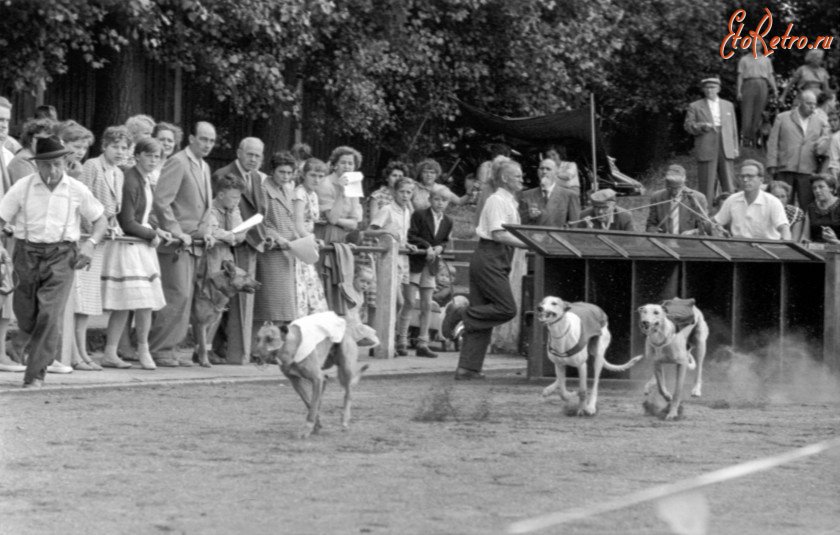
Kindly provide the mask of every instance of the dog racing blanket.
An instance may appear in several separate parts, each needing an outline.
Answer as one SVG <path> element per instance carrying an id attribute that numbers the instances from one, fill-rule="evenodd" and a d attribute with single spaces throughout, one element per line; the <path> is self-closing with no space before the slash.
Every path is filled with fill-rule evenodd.
<path id="1" fill-rule="evenodd" d="M 580 302 L 570 303 L 567 313 L 571 312 L 578 316 L 581 321 L 581 335 L 574 347 L 562 354 L 553 353 L 562 358 L 566 358 L 576 354 L 588 344 L 589 340 L 601 334 L 601 329 L 607 325 L 608 319 L 606 313 L 597 306 L 589 303 Z"/>
<path id="2" fill-rule="evenodd" d="M 294 355 L 294 362 L 299 363 L 315 350 L 318 344 L 327 338 L 333 343 L 339 343 L 344 336 L 347 322 L 332 311 L 327 311 L 306 316 L 293 321 L 290 326 L 297 326 L 300 330 L 301 336 L 300 343 Z"/>
<path id="3" fill-rule="evenodd" d="M 679 331 L 693 324 L 695 319 L 694 314 L 695 299 L 689 299 L 673 298 L 673 299 L 664 301 L 661 305 L 666 313 L 666 317 L 672 321 L 675 325 L 677 330 Z"/>

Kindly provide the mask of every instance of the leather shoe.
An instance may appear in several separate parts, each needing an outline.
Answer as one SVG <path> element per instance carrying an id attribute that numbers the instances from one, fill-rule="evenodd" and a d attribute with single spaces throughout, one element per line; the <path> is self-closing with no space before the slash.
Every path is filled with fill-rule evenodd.
<path id="1" fill-rule="evenodd" d="M 439 356 L 430 350 L 428 346 L 422 345 L 417 347 L 415 355 L 418 357 L 431 358 L 436 358 Z"/>
<path id="2" fill-rule="evenodd" d="M 32 381 L 27 383 L 23 383 L 22 387 L 25 388 L 30 388 L 34 389 L 41 388 L 43 387 L 44 381 L 40 379 L 33 379 Z"/>
<path id="3" fill-rule="evenodd" d="M 485 379 L 485 375 L 479 372 L 462 368 L 458 368 L 455 374 L 454 379 L 458 381 L 465 380 L 481 380 Z"/>
<path id="4" fill-rule="evenodd" d="M 163 359 L 158 359 L 154 361 L 157 367 L 178 367 L 181 365 L 177 359 L 167 358 L 161 358 Z"/>
<path id="5" fill-rule="evenodd" d="M 446 312 L 441 324 L 440 334 L 445 338 L 451 340 L 455 338 L 453 332 L 458 324 L 462 321 L 464 311 L 467 306 L 457 306 L 453 304 L 446 308 Z"/>
<path id="6" fill-rule="evenodd" d="M 108 368 L 127 369 L 132 367 L 131 363 L 126 362 L 117 356 L 111 356 L 107 357 L 103 357 L 100 363 L 101 367 Z"/>
<path id="7" fill-rule="evenodd" d="M 397 345 L 396 348 L 396 356 L 401 357 L 409 356 L 408 355 L 407 347 L 404 345 Z"/>

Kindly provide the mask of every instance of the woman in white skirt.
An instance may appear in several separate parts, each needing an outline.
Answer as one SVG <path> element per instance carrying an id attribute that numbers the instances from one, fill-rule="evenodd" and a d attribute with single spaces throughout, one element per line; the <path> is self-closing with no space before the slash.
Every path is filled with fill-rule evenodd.
<path id="1" fill-rule="evenodd" d="M 111 241 L 105 251 L 101 280 L 103 309 L 110 311 L 103 362 L 119 363 L 124 362 L 117 354 L 117 348 L 130 312 L 134 311 L 138 347 L 137 353 L 141 368 L 151 370 L 156 368 L 148 348 L 148 337 L 151 325 L 152 311 L 163 308 L 165 301 L 161 283 L 158 259 L 155 249 L 163 240 L 168 243 L 173 240 L 167 231 L 153 229 L 149 221 L 152 204 L 152 191 L 149 177 L 156 168 L 162 156 L 161 144 L 153 138 L 142 138 L 135 145 L 134 157 L 136 165 L 125 172 L 121 207 L 117 217 L 124 236 L 137 239 Z"/>
<path id="2" fill-rule="evenodd" d="M 116 216 L 120 210 L 124 176 L 119 166 L 125 162 L 131 140 L 128 130 L 123 126 L 114 126 L 106 128 L 101 141 L 102 153 L 99 157 L 89 159 L 84 163 L 79 180 L 87 186 L 104 207 L 104 216 L 108 222 L 108 235 L 112 237 L 122 235 Z M 87 352 L 87 328 L 89 316 L 102 315 L 101 277 L 105 250 L 114 242 L 106 239 L 103 243 L 95 244 L 94 256 L 88 269 L 76 271 L 74 295 L 75 350 L 73 359 L 78 369 L 83 369 L 81 362 L 91 367 L 94 363 Z M 121 368 L 131 367 L 129 363 L 119 360 L 102 359 L 102 367 Z M 85 235 L 90 232 L 90 222 L 82 221 L 82 231 Z"/>

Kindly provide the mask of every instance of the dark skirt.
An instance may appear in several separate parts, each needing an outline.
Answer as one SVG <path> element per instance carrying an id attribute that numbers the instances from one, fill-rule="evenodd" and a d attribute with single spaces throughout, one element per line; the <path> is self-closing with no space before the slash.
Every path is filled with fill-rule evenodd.
<path id="1" fill-rule="evenodd" d="M 255 293 L 254 308 L 254 322 L 273 321 L 293 321 L 296 317 L 296 300 L 295 263 L 288 251 L 280 250 L 272 250 L 258 255 L 257 260 L 256 278 L 263 286 Z"/>

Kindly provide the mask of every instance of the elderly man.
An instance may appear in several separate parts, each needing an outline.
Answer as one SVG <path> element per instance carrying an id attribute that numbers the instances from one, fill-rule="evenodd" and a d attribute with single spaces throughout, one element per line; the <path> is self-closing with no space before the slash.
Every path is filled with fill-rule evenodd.
<path id="1" fill-rule="evenodd" d="M 817 98 L 813 90 L 804 90 L 799 97 L 799 103 L 796 108 L 779 114 L 774 122 L 767 145 L 767 170 L 769 175 L 792 186 L 795 198 L 802 209 L 806 209 L 813 200 L 813 195 L 810 184 L 810 176 L 818 171 L 817 146 L 821 139 L 830 134 L 829 124 L 823 116 L 815 113 Z M 793 203 L 793 198 L 789 201 Z"/>
<path id="2" fill-rule="evenodd" d="M 583 228 L 599 230 L 628 231 L 633 232 L 635 229 L 631 213 L 617 206 L 616 201 L 616 192 L 611 189 L 602 189 L 590 194 L 591 206 L 580 213 L 581 220 L 578 224 L 578 228 Z"/>
<path id="3" fill-rule="evenodd" d="M 667 168 L 665 179 L 665 188 L 655 191 L 651 197 L 651 205 L 646 225 L 646 232 L 690 235 L 703 234 L 708 220 L 707 211 L 707 200 L 703 194 L 686 186 L 686 172 L 683 166 L 677 165 L 672 165 Z"/>
<path id="4" fill-rule="evenodd" d="M 557 163 L 551 159 L 545 159 L 540 164 L 538 171 L 541 186 L 527 190 L 522 193 L 519 205 L 520 217 L 523 224 L 558 227 L 566 226 L 569 221 L 578 220 L 580 209 L 580 202 L 578 197 L 572 190 L 561 187 L 557 177 Z"/>
<path id="5" fill-rule="evenodd" d="M 733 194 L 726 199 L 720 209 L 714 217 L 714 221 L 720 226 L 728 226 L 733 237 L 778 240 L 791 240 L 790 228 L 784 207 L 777 198 L 761 189 L 764 179 L 764 170 L 762 164 L 756 160 L 748 159 L 742 162 L 739 168 L 739 179 L 743 190 Z"/>
<path id="6" fill-rule="evenodd" d="M 256 138 L 250 137 L 242 140 L 237 151 L 237 160 L 221 168 L 212 174 L 213 186 L 222 176 L 233 175 L 241 178 L 245 186 L 239 205 L 241 215 L 244 221 L 257 214 L 265 215 L 265 206 L 261 179 L 258 173 L 260 165 L 263 160 L 264 148 L 263 142 Z M 224 327 L 220 330 L 227 342 L 225 360 L 229 363 L 247 363 L 250 359 L 253 324 L 254 294 L 242 293 L 231 299 L 228 310 L 222 319 Z M 234 247 L 235 263 L 252 277 L 256 275 L 257 254 L 264 251 L 263 243 L 265 239 L 265 227 L 261 224 L 249 230 L 244 242 Z"/>
<path id="7" fill-rule="evenodd" d="M 216 139 L 215 127 L 208 122 L 197 122 L 189 139 L 188 147 L 169 158 L 163 166 L 158 183 L 154 191 L 153 206 L 160 228 L 172 234 L 180 243 L 168 246 L 161 246 L 158 250 L 161 272 L 161 280 L 167 305 L 155 314 L 149 338 L 149 349 L 158 367 L 192 366 L 191 361 L 179 361 L 175 349 L 185 339 L 189 326 L 191 308 L 197 274 L 196 269 L 204 248 L 193 246 L 193 239 L 204 239 L 207 247 L 212 247 L 212 239 L 209 234 L 212 196 L 211 178 L 209 166 L 204 160 L 213 149 Z"/>
<path id="8" fill-rule="evenodd" d="M 0 200 L 0 228 L 10 223 L 17 241 L 14 253 L 14 271 L 19 281 L 13 300 L 14 311 L 22 335 L 30 345 L 29 357 L 22 386 L 29 388 L 42 386 L 48 365 L 59 356 L 65 307 L 73 286 L 74 276 L 73 270 L 87 267 L 90 263 L 95 245 L 104 237 L 107 227 L 103 207 L 83 184 L 67 175 L 65 156 L 74 151 L 65 148 L 56 136 L 35 139 L 33 159 L 38 171 L 17 181 Z M 81 217 L 94 223 L 91 237 L 79 245 Z M 2 249 L 0 255 L 6 257 L 7 253 Z"/>
<path id="9" fill-rule="evenodd" d="M 715 199 L 715 187 L 718 179 L 724 192 L 734 191 L 734 161 L 738 154 L 738 135 L 734 107 L 731 102 L 719 98 L 720 80 L 716 77 L 702 79 L 701 84 L 705 98 L 693 102 L 689 105 L 684 124 L 685 130 L 695 138 L 695 156 L 698 162 L 698 190 L 706 196 L 708 203 Z"/>

